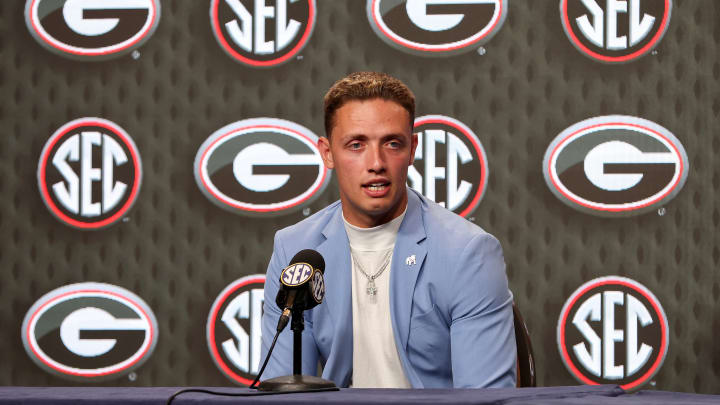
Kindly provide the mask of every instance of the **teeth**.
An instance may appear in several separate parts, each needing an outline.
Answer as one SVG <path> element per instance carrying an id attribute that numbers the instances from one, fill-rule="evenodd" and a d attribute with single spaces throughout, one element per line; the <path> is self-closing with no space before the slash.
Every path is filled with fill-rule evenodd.
<path id="1" fill-rule="evenodd" d="M 372 184 L 367 187 L 372 191 L 379 191 L 385 188 L 386 186 L 386 185 L 380 183 L 376 184 Z"/>

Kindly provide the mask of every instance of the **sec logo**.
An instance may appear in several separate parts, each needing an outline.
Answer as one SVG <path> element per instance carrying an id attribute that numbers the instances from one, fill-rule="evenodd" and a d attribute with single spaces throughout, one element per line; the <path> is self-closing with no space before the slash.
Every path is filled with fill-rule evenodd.
<path id="1" fill-rule="evenodd" d="M 59 288 L 41 297 L 29 310 L 22 324 L 22 340 L 28 354 L 38 366 L 58 376 L 75 380 L 92 381 L 122 376 L 137 368 L 151 356 L 158 339 L 157 319 L 144 301 L 130 291 L 113 285 L 97 283 L 78 283 Z"/>
<path id="2" fill-rule="evenodd" d="M 689 162 L 684 148 L 677 138 L 666 129 L 650 121 L 635 117 L 617 115 L 597 117 L 582 121 L 566 129 L 552 141 L 545 154 L 543 165 L 543 172 L 548 187 L 564 203 L 583 212 L 603 216 L 623 216 L 634 215 L 652 210 L 668 202 L 682 189 L 689 171 Z"/>
<path id="3" fill-rule="evenodd" d="M 196 181 L 200 189 L 212 202 L 229 211 L 249 215 L 262 215 L 288 213 L 306 206 L 321 194 L 329 182 L 330 172 L 323 164 L 317 144 L 317 136 L 306 128 L 288 121 L 271 118 L 258 118 L 240 121 L 226 126 L 213 133 L 201 146 L 195 158 L 194 171 Z"/>
<path id="4" fill-rule="evenodd" d="M 560 0 L 561 21 L 566 34 L 574 46 L 587 57 L 605 63 L 622 63 L 632 61 L 646 54 L 656 47 L 666 32 L 669 25 L 672 6 L 672 0 Z"/>
<path id="5" fill-rule="evenodd" d="M 422 56 L 447 56 L 469 51 L 487 42 L 501 27 L 507 15 L 507 0 L 368 0 L 366 9 L 368 18 L 372 28 L 380 38 L 391 46 L 406 52 Z"/>
<path id="6" fill-rule="evenodd" d="M 312 288 L 312 296 L 316 303 L 319 304 L 323 301 L 325 294 L 325 287 L 323 273 L 320 271 L 315 271 L 313 275 Z"/>
<path id="7" fill-rule="evenodd" d="M 127 53 L 143 44 L 154 33 L 160 18 L 160 0 L 26 0 L 25 20 L 30 33 L 43 47 L 62 56 L 82 60 L 104 60 Z"/>
<path id="8" fill-rule="evenodd" d="M 281 274 L 281 282 L 285 285 L 289 287 L 296 287 L 301 285 L 305 283 L 310 278 L 313 273 L 313 267 L 306 263 L 297 263 L 289 266 L 284 269 Z"/>
<path id="9" fill-rule="evenodd" d="M 140 189 L 142 170 L 139 153 L 132 139 L 124 130 L 114 123 L 100 118 L 80 118 L 65 124 L 50 137 L 44 147 L 39 160 L 37 176 L 40 193 L 45 204 L 54 216 L 67 225 L 84 230 L 91 230 L 106 227 L 120 220 L 134 204 Z"/>
<path id="10" fill-rule="evenodd" d="M 210 17 L 213 34 L 224 51 L 236 61 L 254 67 L 271 67 L 287 62 L 301 51 L 310 39 L 316 20 L 316 0 L 277 0 L 273 2 L 265 0 L 212 0 L 210 4 Z"/>
<path id="11" fill-rule="evenodd" d="M 587 384 L 619 384 L 624 389 L 635 389 L 649 381 L 659 370 L 666 356 L 669 345 L 669 332 L 667 318 L 659 301 L 648 289 L 633 280 L 622 277 L 610 276 L 589 281 L 576 290 L 566 302 L 561 312 L 557 328 L 557 343 L 563 362 L 573 376 L 581 382 Z"/>
<path id="12" fill-rule="evenodd" d="M 408 182 L 411 187 L 433 201 L 465 217 L 475 210 L 485 193 L 489 172 L 485 151 L 477 136 L 464 124 L 452 118 L 439 115 L 427 115 L 415 119 L 414 131 L 418 137 L 418 145 L 415 152 L 415 160 L 408 172 Z"/>
<path id="13" fill-rule="evenodd" d="M 233 382 L 244 385 L 250 385 L 257 375 L 260 366 L 261 336 L 261 319 L 263 311 L 265 275 L 251 275 L 239 279 L 232 283 L 224 289 L 213 303 L 208 317 L 206 338 L 211 357 L 223 374 Z"/>

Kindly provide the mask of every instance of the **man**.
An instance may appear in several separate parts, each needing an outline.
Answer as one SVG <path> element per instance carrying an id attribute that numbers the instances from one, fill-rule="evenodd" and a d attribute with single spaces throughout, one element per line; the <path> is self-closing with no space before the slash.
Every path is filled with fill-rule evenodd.
<path id="1" fill-rule="evenodd" d="M 323 367 L 322 377 L 334 381 L 338 386 L 407 388 L 472 387 L 511 387 L 515 385 L 516 352 L 513 326 L 512 295 L 508 289 L 502 250 L 496 239 L 478 227 L 408 188 L 406 184 L 408 167 L 412 164 L 418 140 L 413 131 L 415 107 L 413 94 L 402 82 L 383 73 L 363 72 L 349 75 L 335 83 L 324 97 L 326 137 L 319 139 L 319 148 L 326 167 L 335 170 L 341 199 L 299 223 L 277 232 L 266 280 L 264 314 L 262 322 L 262 356 L 263 360 L 275 333 L 280 311 L 274 303 L 279 286 L 280 273 L 297 251 L 308 248 L 316 250 L 324 257 L 326 296 L 322 304 L 305 313 L 306 328 L 303 334 L 303 374 L 316 375 L 318 361 Z M 292 336 L 287 328 L 281 335 L 262 379 L 292 374 Z"/>

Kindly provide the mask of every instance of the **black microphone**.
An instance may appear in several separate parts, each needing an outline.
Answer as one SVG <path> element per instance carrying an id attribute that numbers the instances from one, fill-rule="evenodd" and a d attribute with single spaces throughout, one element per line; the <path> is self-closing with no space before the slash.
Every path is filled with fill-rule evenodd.
<path id="1" fill-rule="evenodd" d="M 302 375 L 302 333 L 304 329 L 304 318 L 303 311 L 314 307 L 324 301 L 325 289 L 323 274 L 326 263 L 323 258 L 316 250 L 306 249 L 297 253 L 286 268 L 280 274 L 280 286 L 276 298 L 276 304 L 283 310 L 278 322 L 277 331 L 260 372 L 251 386 L 252 389 L 260 377 L 269 359 L 274 346 L 281 332 L 287 325 L 292 315 L 291 328 L 293 332 L 293 375 L 276 377 L 263 381 L 257 388 L 261 391 L 275 391 L 294 392 L 339 390 L 333 382 L 313 376 Z"/>
<path id="2" fill-rule="evenodd" d="M 325 288 L 323 275 L 325 266 L 324 258 L 316 250 L 306 249 L 297 253 L 292 259 L 289 265 L 280 274 L 280 286 L 276 298 L 276 304 L 283 311 L 278 323 L 277 331 L 282 331 L 288 323 L 292 312 L 296 313 L 313 308 L 322 302 L 325 294 Z"/>

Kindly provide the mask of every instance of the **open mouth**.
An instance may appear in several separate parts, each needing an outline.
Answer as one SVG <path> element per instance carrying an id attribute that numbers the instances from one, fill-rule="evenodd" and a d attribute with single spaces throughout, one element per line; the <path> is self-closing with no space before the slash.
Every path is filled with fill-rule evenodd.
<path id="1" fill-rule="evenodd" d="M 377 182 L 375 183 L 369 183 L 362 186 L 372 192 L 377 192 L 385 190 L 391 184 L 388 182 Z"/>

